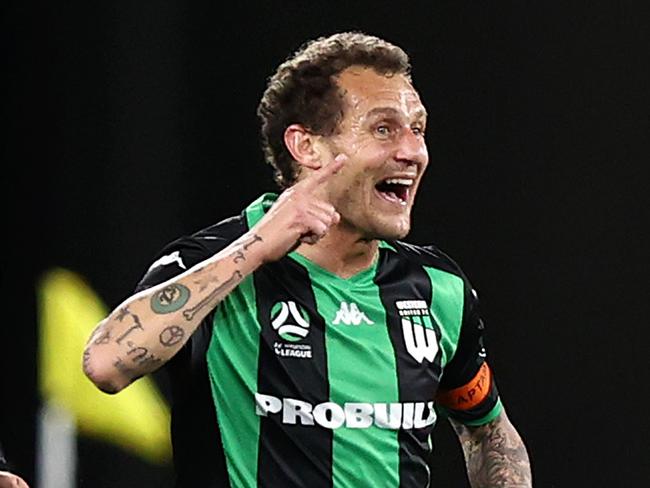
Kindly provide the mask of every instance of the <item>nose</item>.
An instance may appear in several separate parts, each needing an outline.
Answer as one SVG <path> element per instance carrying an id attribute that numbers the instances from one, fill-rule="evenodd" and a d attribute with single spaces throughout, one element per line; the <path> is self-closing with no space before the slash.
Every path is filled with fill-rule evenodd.
<path id="1" fill-rule="evenodd" d="M 428 152 L 423 135 L 415 133 L 410 127 L 404 127 L 401 131 L 396 146 L 395 155 L 395 159 L 401 162 L 423 166 L 427 164 L 428 160 Z"/>

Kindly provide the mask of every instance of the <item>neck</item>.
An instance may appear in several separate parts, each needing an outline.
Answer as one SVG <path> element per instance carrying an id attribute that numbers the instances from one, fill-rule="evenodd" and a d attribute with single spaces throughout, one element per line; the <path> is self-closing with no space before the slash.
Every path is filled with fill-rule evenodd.
<path id="1" fill-rule="evenodd" d="M 362 238 L 357 234 L 347 232 L 340 225 L 330 229 L 328 233 L 314 245 L 302 244 L 295 250 L 300 254 L 325 269 L 343 278 L 348 278 L 370 267 L 376 257 L 379 244 L 377 240 L 367 240 Z"/>

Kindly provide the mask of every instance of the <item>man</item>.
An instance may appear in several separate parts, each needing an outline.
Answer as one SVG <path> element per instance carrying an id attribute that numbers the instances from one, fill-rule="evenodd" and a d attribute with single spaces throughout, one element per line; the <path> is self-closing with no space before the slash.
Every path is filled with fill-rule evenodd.
<path id="1" fill-rule="evenodd" d="M 264 195 L 246 208 L 242 214 L 169 244 L 154 262 L 133 295 L 111 313 L 91 336 L 84 357 L 85 374 L 101 389 L 112 394 L 166 363 L 173 387 L 172 439 L 179 486 L 364 487 L 429 487 L 430 434 L 437 416 L 434 404 L 451 420 L 463 445 L 472 486 L 532 486 L 526 448 L 505 415 L 485 357 L 476 295 L 458 266 L 435 247 L 419 247 L 399 242 L 410 231 L 410 211 L 429 157 L 425 143 L 426 112 L 412 84 L 408 57 L 399 47 L 361 33 L 344 33 L 310 42 L 280 66 L 268 84 L 259 107 L 265 156 L 274 167 L 282 195 Z"/>
<path id="2" fill-rule="evenodd" d="M 9 464 L 5 458 L 2 447 L 0 444 L 0 488 L 29 488 L 28 484 L 19 476 L 11 472 Z"/>

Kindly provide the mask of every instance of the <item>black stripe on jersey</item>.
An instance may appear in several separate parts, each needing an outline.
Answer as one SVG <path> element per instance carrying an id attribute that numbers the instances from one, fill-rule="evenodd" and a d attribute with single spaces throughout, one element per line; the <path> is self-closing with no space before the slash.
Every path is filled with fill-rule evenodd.
<path id="1" fill-rule="evenodd" d="M 379 288 L 381 300 L 386 311 L 386 318 L 391 341 L 395 352 L 400 402 L 432 401 L 435 394 L 435 385 L 439 382 L 441 373 L 441 350 L 437 351 L 432 364 L 425 359 L 420 363 L 410 355 L 405 345 L 401 318 L 397 310 L 396 301 L 420 299 L 426 301 L 430 309 L 431 293 L 431 284 L 425 269 L 415 261 L 403 259 L 391 250 L 381 248 L 380 261 L 375 282 Z M 399 445 L 400 475 L 400 487 L 405 488 L 428 486 L 429 474 L 427 463 L 430 457 L 429 439 L 433 426 L 420 429 L 400 429 L 398 436 Z M 439 326 L 431 317 L 438 342 L 441 338 Z M 425 416 L 430 412 L 426 411 Z"/>
<path id="2" fill-rule="evenodd" d="M 254 273 L 258 312 L 258 320 L 262 327 L 260 342 L 258 374 L 258 393 L 277 397 L 302 400 L 313 405 L 329 401 L 329 390 L 325 342 L 325 322 L 317 312 L 315 299 L 307 270 L 289 257 L 267 265 L 264 273 Z M 331 430 L 315 425 L 289 424 L 282 422 L 282 415 L 260 417 L 258 465 L 258 487 L 331 487 L 332 444 L 333 434 Z M 310 344 L 312 353 L 312 358 L 283 357 L 276 354 L 273 344 L 283 341 L 271 325 L 272 306 L 281 301 L 293 301 L 302 305 L 309 316 L 310 330 L 308 336 L 295 344 Z M 292 279 L 290 288 L 278 288 L 290 275 Z M 284 280 L 274 280 L 275 276 L 283 276 Z"/>
<path id="3" fill-rule="evenodd" d="M 447 364 L 445 374 L 441 383 L 441 388 L 449 390 L 465 385 L 476 375 L 485 360 L 483 336 L 485 327 L 478 311 L 478 298 L 466 284 L 464 295 L 464 303 L 462 323 L 457 348 L 454 355 Z"/>

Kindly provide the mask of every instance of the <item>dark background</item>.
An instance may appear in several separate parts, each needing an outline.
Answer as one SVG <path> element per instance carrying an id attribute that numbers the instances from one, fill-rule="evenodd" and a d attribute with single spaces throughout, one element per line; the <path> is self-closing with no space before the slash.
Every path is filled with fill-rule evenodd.
<path id="1" fill-rule="evenodd" d="M 415 211 L 411 242 L 435 242 L 459 261 L 481 295 L 491 360 L 508 413 L 528 444 L 537 487 L 617 487 L 650 486 L 648 399 L 648 193 L 645 176 L 650 157 L 648 4 L 644 2 L 414 2 L 278 3 L 150 1 L 14 3 L 2 7 L 5 130 L 3 134 L 4 238 L 9 244 L 3 262 L 5 308 L 1 439 L 17 470 L 33 479 L 36 347 L 34 282 L 50 266 L 63 266 L 82 274 L 111 308 L 127 297 L 155 254 L 164 243 L 235 213 L 262 192 L 274 189 L 269 168 L 262 162 L 255 111 L 267 78 L 284 58 L 308 38 L 356 28 L 397 43 L 412 56 L 414 80 L 430 113 L 428 134 L 431 162 Z M 82 439 L 80 464 L 83 486 L 168 486 L 169 470 L 151 467 Z M 437 428 L 433 487 L 465 486 L 461 453 L 447 424 Z"/>

